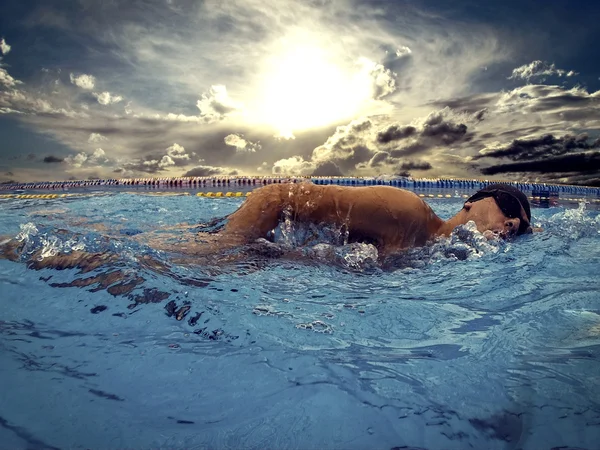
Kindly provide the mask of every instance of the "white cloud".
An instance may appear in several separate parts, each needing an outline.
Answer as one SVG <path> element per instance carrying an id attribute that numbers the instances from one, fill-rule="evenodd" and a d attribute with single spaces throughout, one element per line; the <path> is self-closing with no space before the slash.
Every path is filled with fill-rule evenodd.
<path id="1" fill-rule="evenodd" d="M 203 121 L 201 117 L 197 116 L 187 116 L 183 114 L 179 114 L 169 113 L 163 118 L 168 121 L 172 121 L 188 123 L 192 122 L 193 123 L 198 123 Z"/>
<path id="2" fill-rule="evenodd" d="M 208 92 L 202 94 L 201 98 L 197 102 L 197 106 L 200 111 L 200 117 L 209 122 L 215 122 L 240 112 L 243 110 L 243 104 L 235 101 L 230 98 L 227 92 L 226 86 L 222 85 L 212 85 Z"/>
<path id="3" fill-rule="evenodd" d="M 0 38 L 0 52 L 4 55 L 8 54 L 10 52 L 11 48 L 11 46 L 7 44 L 4 38 Z"/>
<path id="4" fill-rule="evenodd" d="M 167 155 L 166 155 L 162 157 L 162 159 L 158 163 L 158 167 L 162 169 L 170 166 L 174 166 L 176 164 L 175 163 L 171 157 Z"/>
<path id="5" fill-rule="evenodd" d="M 253 143 L 245 139 L 241 136 L 237 134 L 230 134 L 224 138 L 225 144 L 229 146 L 235 147 L 237 152 L 246 152 L 253 153 L 262 148 L 259 143 Z"/>
<path id="6" fill-rule="evenodd" d="M 396 57 L 400 58 L 411 55 L 412 54 L 412 50 L 409 47 L 405 46 L 401 46 L 397 49 L 396 50 Z"/>
<path id="7" fill-rule="evenodd" d="M 535 60 L 529 64 L 523 65 L 514 69 L 513 70 L 511 76 L 507 79 L 522 79 L 528 81 L 533 78 L 542 78 L 548 76 L 553 76 L 553 75 L 561 77 L 564 76 L 569 77 L 579 74 L 571 70 L 572 71 L 568 71 L 556 68 L 555 64 L 549 64 L 540 60 Z"/>
<path id="8" fill-rule="evenodd" d="M 4 86 L 5 87 L 13 87 L 19 84 L 22 84 L 22 82 L 13 78 L 5 69 L 1 68 L 0 69 L 0 85 Z"/>
<path id="9" fill-rule="evenodd" d="M 80 168 L 85 165 L 88 166 L 95 166 L 109 161 L 104 150 L 102 148 L 98 148 L 90 155 L 84 152 L 81 152 L 75 155 L 70 155 L 65 158 L 64 161 L 71 166 L 75 168 Z"/>
<path id="10" fill-rule="evenodd" d="M 89 135 L 88 142 L 91 143 L 95 143 L 105 141 L 109 140 L 108 139 L 108 138 L 99 133 L 92 133 Z"/>
<path id="11" fill-rule="evenodd" d="M 5 91 L 0 91 L 0 109 L 4 112 L 16 112 L 27 115 L 54 115 L 65 116 L 70 118 L 81 117 L 88 117 L 85 113 L 74 111 L 70 109 L 55 107 L 47 100 L 43 98 L 38 98 L 34 97 L 27 92 L 15 89 Z"/>
<path id="12" fill-rule="evenodd" d="M 88 155 L 86 153 L 82 152 L 78 154 L 73 156 L 71 155 L 67 156 L 64 160 L 66 163 L 76 168 L 80 168 L 87 160 L 88 159 Z"/>
<path id="13" fill-rule="evenodd" d="M 314 172 L 315 168 L 315 164 L 309 161 L 305 161 L 302 157 L 298 156 L 293 156 L 286 159 L 282 159 L 274 163 L 272 170 L 272 174 L 283 175 L 295 175 L 297 176 L 310 175 Z"/>
<path id="14" fill-rule="evenodd" d="M 108 160 L 108 159 L 105 152 L 102 148 L 97 148 L 93 153 L 88 159 L 89 163 L 92 164 L 98 164 L 109 161 Z"/>
<path id="15" fill-rule="evenodd" d="M 101 105 L 106 105 L 104 106 L 111 104 L 118 103 L 123 100 L 123 96 L 113 95 L 109 92 L 104 91 L 106 92 L 98 93 L 94 92 L 93 94 L 94 96 Z"/>
<path id="16" fill-rule="evenodd" d="M 70 77 L 71 83 L 83 89 L 88 90 L 92 90 L 95 86 L 95 82 L 96 80 L 94 76 L 90 75 L 84 74 L 76 76 L 71 72 Z"/>
<path id="17" fill-rule="evenodd" d="M 361 57 L 358 62 L 362 67 L 362 72 L 371 79 L 371 84 L 372 98 L 376 99 L 380 99 L 394 92 L 397 88 L 395 79 L 397 74 L 386 68 L 381 64 L 372 61 L 365 57 Z"/>
<path id="18" fill-rule="evenodd" d="M 190 159 L 189 155 L 185 153 L 185 148 L 182 146 L 176 143 L 174 143 L 174 144 L 166 149 L 167 150 L 167 154 L 171 159 L 171 160 L 175 159 L 182 160 L 188 160 Z"/>

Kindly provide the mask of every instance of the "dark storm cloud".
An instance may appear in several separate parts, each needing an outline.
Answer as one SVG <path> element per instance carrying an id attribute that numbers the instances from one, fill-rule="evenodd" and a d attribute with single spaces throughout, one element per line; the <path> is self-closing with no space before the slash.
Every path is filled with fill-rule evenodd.
<path id="1" fill-rule="evenodd" d="M 63 158 L 59 158 L 51 155 L 49 156 L 44 157 L 43 162 L 46 163 L 61 163 L 65 160 Z"/>
<path id="2" fill-rule="evenodd" d="M 232 173 L 227 172 L 220 168 L 211 167 L 207 166 L 198 166 L 184 173 L 182 176 L 187 177 L 205 177 L 219 175 L 223 175 L 230 174 Z"/>
<path id="3" fill-rule="evenodd" d="M 318 165 L 312 174 L 314 176 L 342 176 L 344 175 L 340 168 L 333 162 L 329 161 Z"/>
<path id="4" fill-rule="evenodd" d="M 26 156 L 26 160 L 31 161 L 35 159 L 36 157 L 36 155 L 32 153 L 30 153 Z"/>
<path id="5" fill-rule="evenodd" d="M 485 175 L 493 175 L 501 173 L 520 172 L 538 172 L 542 173 L 557 172 L 572 172 L 587 173 L 600 171 L 600 152 L 595 152 L 591 153 L 581 153 L 565 155 L 534 161 L 528 161 L 513 163 L 495 165 L 481 169 L 481 173 Z"/>
<path id="6" fill-rule="evenodd" d="M 424 125 L 421 135 L 434 138 L 444 144 L 451 144 L 465 137 L 467 130 L 467 126 L 464 124 L 458 124 L 444 120 L 444 117 L 440 114 L 430 116 Z"/>
<path id="7" fill-rule="evenodd" d="M 600 138 L 590 142 L 589 136 L 586 133 L 575 136 L 567 135 L 557 138 L 553 135 L 549 134 L 533 139 L 517 139 L 505 147 L 483 150 L 473 159 L 480 159 L 486 157 L 498 158 L 501 157 L 506 157 L 516 161 L 550 158 L 575 151 L 588 150 L 600 147 Z"/>
<path id="8" fill-rule="evenodd" d="M 391 125 L 386 129 L 377 133 L 377 140 L 379 143 L 386 144 L 392 141 L 404 139 L 408 137 L 413 136 L 416 132 L 416 128 L 412 126 Z"/>
<path id="9" fill-rule="evenodd" d="M 400 169 L 405 171 L 412 170 L 428 170 L 432 169 L 432 165 L 428 162 L 422 161 L 406 161 L 408 162 L 404 162 L 400 165 Z"/>

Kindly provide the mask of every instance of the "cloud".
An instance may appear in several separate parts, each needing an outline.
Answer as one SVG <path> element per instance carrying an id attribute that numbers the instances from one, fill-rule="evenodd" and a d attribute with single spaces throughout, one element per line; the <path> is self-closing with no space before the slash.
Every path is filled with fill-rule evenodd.
<path id="1" fill-rule="evenodd" d="M 89 143 L 96 143 L 109 140 L 108 139 L 108 138 L 99 133 L 90 133 L 88 140 Z"/>
<path id="2" fill-rule="evenodd" d="M 7 55 L 10 51 L 11 50 L 11 46 L 6 42 L 4 38 L 0 38 L 0 51 L 3 55 Z"/>
<path id="3" fill-rule="evenodd" d="M 190 160 L 190 159 L 189 155 L 185 153 L 185 148 L 182 146 L 176 143 L 174 143 L 174 144 L 166 149 L 167 153 L 168 156 L 173 159 L 178 160 L 186 160 L 186 161 Z"/>
<path id="4" fill-rule="evenodd" d="M 70 77 L 71 83 L 85 90 L 90 90 L 94 89 L 96 80 L 94 76 L 85 74 L 83 74 L 76 76 L 71 72 Z"/>
<path id="5" fill-rule="evenodd" d="M 424 157 L 436 151 L 447 150 L 453 145 L 459 145 L 470 139 L 467 125 L 458 120 L 474 120 L 472 117 L 454 113 L 449 107 L 433 112 L 422 118 L 414 120 L 409 124 L 403 124 L 391 121 L 385 118 L 375 118 L 356 120 L 345 126 L 338 127 L 333 135 L 322 145 L 314 149 L 310 162 L 316 166 L 331 162 L 345 175 L 367 175 L 377 169 L 382 173 L 389 171 L 409 170 L 401 167 L 406 157 L 417 154 Z M 412 165 L 411 170 L 430 170 L 431 167 Z"/>
<path id="6" fill-rule="evenodd" d="M 230 134 L 225 137 L 224 141 L 226 145 L 236 148 L 236 152 L 246 152 L 253 153 L 261 149 L 260 143 L 253 143 L 245 139 L 241 135 L 237 134 Z"/>
<path id="7" fill-rule="evenodd" d="M 104 150 L 101 148 L 97 148 L 91 155 L 85 152 L 81 152 L 75 155 L 71 155 L 67 156 L 64 160 L 69 166 L 77 168 L 81 168 L 83 166 L 91 167 L 100 165 L 105 163 L 109 161 Z"/>
<path id="8" fill-rule="evenodd" d="M 158 163 L 158 167 L 161 169 L 163 169 L 167 167 L 173 166 L 176 164 L 175 163 L 171 157 L 167 155 L 164 155 Z"/>
<path id="9" fill-rule="evenodd" d="M 159 156 L 152 156 L 141 159 L 133 159 L 126 163 L 122 163 L 120 167 L 122 173 L 134 174 L 139 172 L 144 173 L 149 173 L 153 174 L 165 171 L 173 167 L 184 167 L 189 164 L 190 156 L 186 153 L 184 147 L 176 143 L 166 148 L 166 154 Z"/>
<path id="10" fill-rule="evenodd" d="M 428 162 L 424 161 L 408 161 L 400 164 L 399 168 L 404 171 L 409 170 L 423 170 L 423 171 L 432 169 L 432 165 Z"/>
<path id="11" fill-rule="evenodd" d="M 549 134 L 535 138 L 515 140 L 509 144 L 504 146 L 499 145 L 482 150 L 474 159 L 488 158 L 493 159 L 505 158 L 514 162 L 495 164 L 481 168 L 481 173 L 485 175 L 495 175 L 505 173 L 515 174 L 536 172 L 543 175 L 544 179 L 568 183 L 587 184 L 598 181 L 598 173 L 600 166 L 600 138 L 592 140 L 586 133 L 578 135 L 565 135 L 559 138 Z"/>
<path id="12" fill-rule="evenodd" d="M 231 99 L 227 92 L 226 86 L 222 85 L 212 85 L 208 92 L 203 93 L 201 97 L 197 102 L 197 106 L 200 111 L 200 117 L 207 122 L 214 122 L 222 120 L 227 117 L 240 112 L 244 109 L 242 104 Z"/>
<path id="13" fill-rule="evenodd" d="M 410 125 L 404 126 L 394 124 L 381 131 L 377 132 L 377 140 L 379 143 L 386 144 L 392 141 L 400 140 L 414 135 L 417 131 L 415 127 Z"/>
<path id="14" fill-rule="evenodd" d="M 396 49 L 395 54 L 397 58 L 401 58 L 406 57 L 412 54 L 412 50 L 408 47 L 406 46 L 401 46 Z"/>
<path id="15" fill-rule="evenodd" d="M 531 112 L 564 113 L 568 114 L 571 112 L 584 111 L 584 115 L 589 118 L 599 118 L 600 114 L 598 108 L 600 105 L 600 91 L 589 94 L 586 89 L 580 87 L 576 87 L 569 89 L 554 85 L 528 85 L 512 90 L 501 95 L 495 105 L 499 112 L 511 113 L 516 112 L 527 113 Z M 572 120 L 575 118 L 570 116 L 568 120 Z"/>
<path id="16" fill-rule="evenodd" d="M 329 161 L 324 163 L 319 164 L 315 169 L 312 174 L 314 176 L 343 176 L 343 174 L 339 167 L 334 163 Z"/>
<path id="17" fill-rule="evenodd" d="M 306 161 L 302 158 L 298 156 L 294 156 L 289 158 L 279 160 L 274 164 L 272 169 L 272 173 L 278 175 L 295 175 L 297 176 L 310 175 L 314 172 L 316 168 L 314 162 Z"/>
<path id="18" fill-rule="evenodd" d="M 54 122 L 54 119 L 50 116 L 55 116 L 60 117 L 60 120 L 64 120 L 64 117 L 74 118 L 79 117 L 87 117 L 87 113 L 75 111 L 69 107 L 68 103 L 65 103 L 65 107 L 56 107 L 46 98 L 42 96 L 37 97 L 25 91 L 16 89 L 12 89 L 5 91 L 0 91 L 0 113 L 11 113 L 16 114 L 44 116 L 48 119 L 52 126 L 60 127 L 61 123 Z M 2 75 L 0 68 L 0 83 Z"/>
<path id="19" fill-rule="evenodd" d="M 59 158 L 52 155 L 44 157 L 43 162 L 46 163 L 61 163 L 65 160 L 63 158 Z"/>
<path id="20" fill-rule="evenodd" d="M 377 99 L 381 99 L 393 93 L 397 89 L 395 78 L 397 74 L 386 68 L 381 64 L 372 61 L 362 56 L 359 60 L 359 65 L 361 65 L 363 74 L 367 76 L 370 80 L 371 86 L 371 98 Z"/>
<path id="21" fill-rule="evenodd" d="M 181 176 L 188 177 L 204 177 L 229 174 L 234 175 L 231 171 L 227 172 L 227 171 L 221 168 L 208 166 L 197 166 L 186 172 Z"/>
<path id="22" fill-rule="evenodd" d="M 566 173 L 570 172 L 585 173 L 590 173 L 594 178 L 598 178 L 598 171 L 600 171 L 600 152 L 589 152 L 587 153 L 579 153 L 547 158 L 542 160 L 511 163 L 494 165 L 481 169 L 481 173 L 485 175 L 493 175 L 501 173 L 530 172 L 534 172 L 545 173 L 548 177 L 553 173 Z"/>
<path id="23" fill-rule="evenodd" d="M 10 88 L 14 87 L 19 84 L 22 84 L 22 82 L 13 78 L 6 70 L 0 67 L 0 86 L 2 86 Z"/>
<path id="24" fill-rule="evenodd" d="M 78 168 L 80 167 L 87 161 L 88 157 L 86 153 L 82 152 L 72 156 L 68 156 L 64 158 L 64 162 L 65 162 L 71 166 Z"/>
<path id="25" fill-rule="evenodd" d="M 544 135 L 538 138 L 526 139 L 518 139 L 505 146 L 499 145 L 483 149 L 473 159 L 506 157 L 514 161 L 530 160 L 535 159 L 544 159 L 563 155 L 570 152 L 600 148 L 600 138 L 590 142 L 589 136 L 585 133 L 575 136 L 568 134 L 558 138 L 550 134 Z"/>
<path id="26" fill-rule="evenodd" d="M 573 71 L 568 71 L 556 68 L 554 64 L 549 64 L 540 60 L 536 60 L 528 64 L 513 69 L 512 74 L 507 78 L 514 80 L 521 79 L 529 81 L 533 78 L 541 78 L 543 79 L 548 76 L 556 76 L 561 77 L 563 76 L 570 77 L 578 74 Z"/>
<path id="27" fill-rule="evenodd" d="M 109 160 L 106 156 L 106 155 L 105 151 L 101 148 L 97 148 L 93 153 L 88 159 L 89 163 L 92 164 L 99 164 L 108 162 Z"/>
<path id="28" fill-rule="evenodd" d="M 105 91 L 106 92 L 98 93 L 94 92 L 92 95 L 96 98 L 99 104 L 104 105 L 108 105 L 121 102 L 123 100 L 123 96 L 113 95 L 109 92 Z M 93 89 L 93 85 L 92 83 L 92 87 Z"/>

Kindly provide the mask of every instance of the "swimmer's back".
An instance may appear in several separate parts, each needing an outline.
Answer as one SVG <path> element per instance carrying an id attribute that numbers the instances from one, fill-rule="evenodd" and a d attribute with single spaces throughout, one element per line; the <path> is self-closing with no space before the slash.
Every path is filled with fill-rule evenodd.
<path id="1" fill-rule="evenodd" d="M 435 232 L 442 222 L 425 202 L 412 192 L 388 186 L 347 187 L 328 185 L 317 185 L 309 183 L 269 185 L 255 190 L 241 207 L 230 216 L 225 232 L 236 235 L 241 239 L 250 240 L 263 237 L 279 223 L 285 211 L 296 221 L 346 226 L 351 239 L 358 241 L 362 240 L 376 244 L 380 250 L 394 250 L 424 244 Z"/>

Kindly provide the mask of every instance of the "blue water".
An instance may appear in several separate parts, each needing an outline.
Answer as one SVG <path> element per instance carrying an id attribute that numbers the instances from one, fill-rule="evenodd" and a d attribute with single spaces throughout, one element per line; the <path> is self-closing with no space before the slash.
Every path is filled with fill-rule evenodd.
<path id="1" fill-rule="evenodd" d="M 81 449 L 147 448 L 266 449 L 501 449 L 600 448 L 600 215 L 582 203 L 578 208 L 533 209 L 534 223 L 545 231 L 511 241 L 488 241 L 467 225 L 447 239 L 387 261 L 384 268 L 373 261 L 375 248 L 365 245 L 328 246 L 321 244 L 303 248 L 303 258 L 258 253 L 226 264 L 204 259 L 178 258 L 177 250 L 157 249 L 156 242 L 185 242 L 198 224 L 234 211 L 243 199 L 211 199 L 188 196 L 153 196 L 116 193 L 86 197 L 45 200 L 0 199 L 0 234 L 23 240 L 26 252 L 59 255 L 77 250 L 113 253 L 119 258 L 86 274 L 77 269 L 33 269 L 26 253 L 16 262 L 0 259 L 0 449 L 66 448 Z M 427 199 L 437 213 L 446 219 L 459 209 L 462 199 Z M 304 230 L 282 226 L 275 246 L 288 251 Z M 132 282 L 132 290 L 110 288 Z M 116 281 L 108 276 L 117 270 L 122 276 Z"/>

